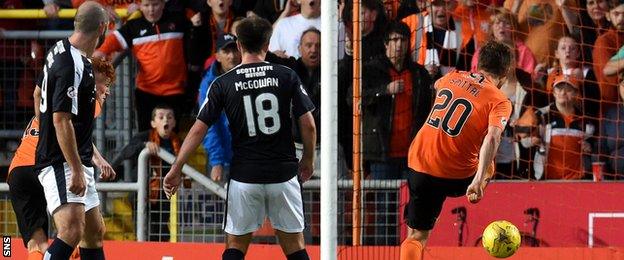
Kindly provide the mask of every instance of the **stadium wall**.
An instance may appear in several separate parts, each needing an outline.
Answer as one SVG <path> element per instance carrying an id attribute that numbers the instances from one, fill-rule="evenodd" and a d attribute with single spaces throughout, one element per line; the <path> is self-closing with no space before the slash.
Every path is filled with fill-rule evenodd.
<path id="1" fill-rule="evenodd" d="M 523 212 L 528 208 L 538 208 L 540 212 L 540 220 L 537 229 L 537 238 L 541 239 L 552 247 L 588 247 L 590 219 L 590 213 L 614 213 L 603 217 L 596 217 L 592 220 L 593 224 L 593 247 L 615 246 L 624 247 L 624 204 L 621 196 L 624 192 L 624 187 L 621 183 L 593 182 L 580 183 L 576 182 L 545 182 L 535 183 L 531 182 L 519 183 L 491 183 L 485 193 L 484 199 L 476 205 L 471 204 L 463 197 L 447 199 L 436 225 L 428 242 L 429 246 L 458 246 L 458 237 L 457 216 L 451 213 L 452 209 L 462 206 L 466 207 L 467 212 L 466 227 L 464 231 L 464 245 L 473 246 L 486 226 L 494 220 L 508 220 L 515 224 L 521 231 L 530 232 L 531 223 L 525 223 L 527 217 Z M 407 191 L 403 196 L 401 206 L 407 202 Z"/>

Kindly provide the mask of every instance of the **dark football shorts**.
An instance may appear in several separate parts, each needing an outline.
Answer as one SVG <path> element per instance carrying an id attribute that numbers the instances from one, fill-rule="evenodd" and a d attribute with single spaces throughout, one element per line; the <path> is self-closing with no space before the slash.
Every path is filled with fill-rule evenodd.
<path id="1" fill-rule="evenodd" d="M 410 195 L 408 205 L 405 207 L 404 214 L 407 224 L 410 228 L 424 231 L 432 229 L 440 213 L 446 197 L 457 197 L 465 195 L 467 187 L 472 183 L 473 176 L 465 179 L 449 179 L 437 177 L 415 171 L 410 169 L 410 174 L 408 174 L 408 183 Z"/>
<path id="2" fill-rule="evenodd" d="M 46 236 L 48 231 L 48 216 L 46 210 L 46 199 L 44 193 L 43 188 L 38 179 L 37 174 L 33 166 L 23 166 L 13 168 L 8 181 L 12 205 L 15 212 L 18 225 L 25 247 L 36 229 L 42 228 Z"/>

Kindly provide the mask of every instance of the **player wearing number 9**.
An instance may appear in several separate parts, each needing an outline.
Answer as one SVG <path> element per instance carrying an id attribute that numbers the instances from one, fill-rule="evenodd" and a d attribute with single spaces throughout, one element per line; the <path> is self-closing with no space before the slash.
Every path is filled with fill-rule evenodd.
<path id="1" fill-rule="evenodd" d="M 462 71 L 452 71 L 437 81 L 434 85 L 436 92 L 434 104 L 427 120 L 411 144 L 408 156 L 408 165 L 411 171 L 408 177 L 410 199 L 405 211 L 408 228 L 408 235 L 401 245 L 401 260 L 421 259 L 424 246 L 440 212 L 446 197 L 457 197 L 465 194 L 471 203 L 476 203 L 482 198 L 485 187 L 493 172 L 493 162 L 503 131 L 511 113 L 511 103 L 499 89 L 510 71 L 513 52 L 504 44 L 489 41 L 481 49 L 478 64 L 478 74 Z"/>
<path id="2" fill-rule="evenodd" d="M 300 181 L 308 180 L 313 172 L 313 158 L 316 135 L 316 130 L 311 112 L 314 108 L 296 73 L 287 67 L 270 63 L 264 61 L 271 33 L 271 25 L 264 19 L 257 17 L 250 17 L 241 21 L 237 29 L 237 45 L 242 57 L 241 64 L 223 74 L 213 81 L 196 120 L 183 143 L 177 158 L 164 180 L 165 193 L 169 196 L 175 193 L 181 182 L 181 169 L 188 157 L 200 143 L 211 125 L 220 118 L 222 111 L 226 115 L 231 133 L 233 156 L 231 164 L 227 198 L 226 216 L 224 220 L 224 229 L 227 234 L 225 250 L 222 257 L 226 260 L 243 259 L 251 239 L 252 233 L 262 226 L 267 215 L 277 233 L 282 249 L 289 260 L 309 259 L 304 244 L 303 235 L 304 223 Z M 303 158 L 297 162 L 292 131 L 291 115 L 298 119 L 304 146 Z"/>

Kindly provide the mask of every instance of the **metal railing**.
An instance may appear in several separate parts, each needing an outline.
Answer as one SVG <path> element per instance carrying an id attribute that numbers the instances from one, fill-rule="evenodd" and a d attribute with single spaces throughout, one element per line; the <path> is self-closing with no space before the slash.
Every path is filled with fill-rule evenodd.
<path id="1" fill-rule="evenodd" d="M 19 236 L 14 214 L 13 209 L 8 207 L 11 205 L 8 197 L 9 187 L 8 183 L 0 183 L 0 194 L 4 194 L 0 199 L 1 204 L 0 209 L 1 229 L 4 235 Z M 100 182 L 96 183 L 96 188 L 100 193 L 115 192 L 135 192 L 139 198 L 144 197 L 147 192 L 145 185 L 141 185 L 146 180 L 145 172 L 139 172 L 137 181 L 130 183 L 116 183 Z M 136 214 L 137 218 L 136 226 L 136 230 L 138 241 L 145 241 L 146 233 L 144 222 L 140 214 Z M 137 212 L 145 212 L 145 200 L 139 199 L 136 202 Z M 101 204 L 104 208 L 106 197 L 101 197 Z M 142 152 L 143 157 L 148 154 L 147 149 Z M 50 227 L 52 227 L 52 220 L 50 220 Z M 104 210 L 102 214 L 106 214 Z"/>
<path id="2" fill-rule="evenodd" d="M 199 242 L 220 243 L 224 241 L 224 233 L 222 229 L 222 224 L 225 217 L 226 199 L 226 189 L 186 164 L 181 172 L 192 179 L 190 186 L 180 188 L 175 200 L 168 200 L 162 196 L 151 200 L 148 206 L 148 211 L 142 216 L 149 217 L 151 222 L 147 231 L 149 239 L 154 241 Z M 363 198 L 361 212 L 363 217 L 361 237 L 363 244 L 374 245 L 397 245 L 400 241 L 400 188 L 405 180 L 363 180 L 362 185 Z M 302 196 L 304 203 L 304 212 L 306 227 L 304 231 L 304 235 L 308 244 L 319 244 L 321 224 L 320 203 L 321 192 L 319 179 L 304 182 Z M 350 245 L 352 241 L 352 194 L 353 180 L 340 180 L 335 182 L 338 189 L 337 207 L 338 211 L 337 227 L 339 231 L 337 243 L 343 245 Z M 265 243 L 277 243 L 269 223 L 265 223 L 266 225 L 254 234 L 254 242 Z M 146 161 L 140 163 L 139 171 L 160 172 L 162 175 L 151 175 L 162 178 L 168 170 L 169 165 L 157 164 L 151 164 Z M 165 162 L 171 164 L 176 159 L 173 155 L 161 149 L 158 155 Z"/>

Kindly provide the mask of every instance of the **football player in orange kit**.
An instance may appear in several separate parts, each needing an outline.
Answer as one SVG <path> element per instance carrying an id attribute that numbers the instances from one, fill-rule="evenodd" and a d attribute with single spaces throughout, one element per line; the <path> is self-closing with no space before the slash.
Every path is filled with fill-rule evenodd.
<path id="1" fill-rule="evenodd" d="M 476 203 L 482 198 L 484 188 L 493 172 L 492 164 L 501 138 L 501 134 L 507 123 L 512 109 L 511 103 L 503 93 L 499 90 L 510 70 L 510 65 L 513 60 L 513 52 L 504 44 L 488 41 L 482 48 L 478 63 L 478 72 L 452 71 L 437 81 L 434 86 L 436 93 L 435 103 L 426 122 L 411 144 L 408 155 L 408 165 L 411 171 L 408 177 L 410 199 L 405 211 L 408 228 L 408 236 L 401 245 L 400 260 L 422 259 L 423 248 L 441 210 L 446 197 L 458 197 L 465 194 L 472 203 Z"/>

